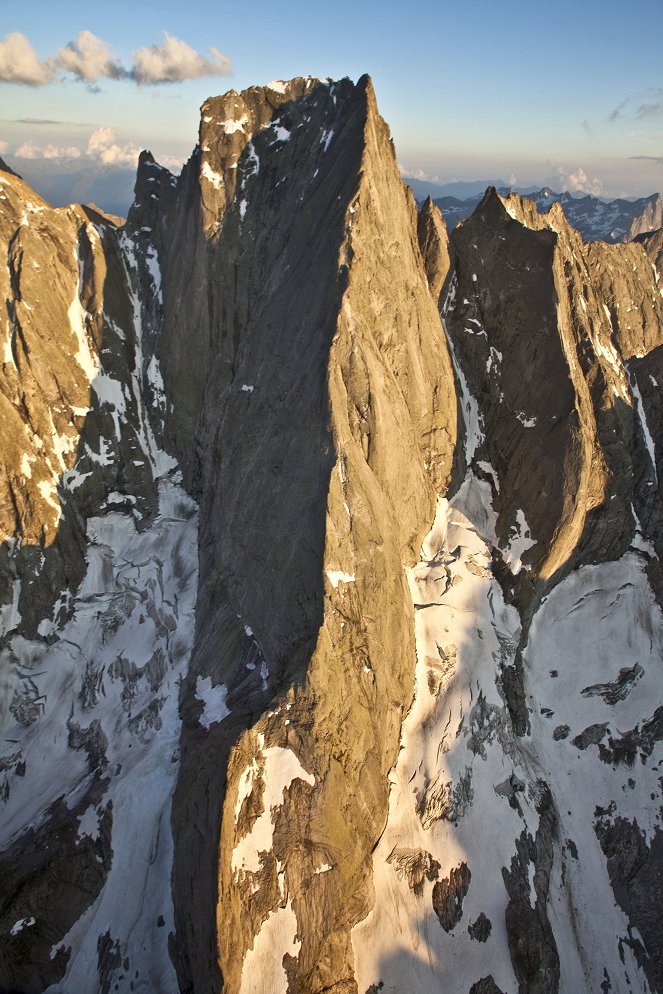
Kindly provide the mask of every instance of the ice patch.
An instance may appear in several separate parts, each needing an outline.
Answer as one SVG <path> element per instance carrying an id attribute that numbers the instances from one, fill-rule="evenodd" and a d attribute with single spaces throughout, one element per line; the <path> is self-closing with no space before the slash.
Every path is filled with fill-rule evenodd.
<path id="1" fill-rule="evenodd" d="M 12 927 L 9 933 L 13 936 L 17 935 L 25 928 L 34 926 L 36 923 L 36 919 L 31 916 L 18 920 Z"/>

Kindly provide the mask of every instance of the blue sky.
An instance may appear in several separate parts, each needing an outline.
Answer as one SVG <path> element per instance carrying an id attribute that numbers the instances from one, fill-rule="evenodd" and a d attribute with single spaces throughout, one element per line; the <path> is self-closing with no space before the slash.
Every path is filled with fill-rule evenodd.
<path id="1" fill-rule="evenodd" d="M 116 149 L 105 158 L 127 164 L 136 148 L 150 147 L 157 157 L 174 162 L 186 157 L 196 142 L 199 105 L 211 94 L 298 75 L 358 78 L 366 70 L 373 76 L 381 111 L 392 129 L 400 162 L 409 171 L 448 181 L 452 179 L 500 178 L 610 194 L 646 194 L 663 188 L 663 4 L 658 0 L 534 4 L 522 2 L 446 2 L 350 0 L 242 3 L 170 0 L 92 4 L 70 0 L 55 4 L 38 0 L 22 5 L 1 1 L 3 37 L 17 31 L 26 37 L 41 59 L 48 59 L 85 29 L 104 41 L 125 66 L 131 66 L 134 50 L 163 43 L 165 31 L 207 57 L 212 45 L 232 62 L 232 74 L 141 87 L 131 80 L 100 79 L 95 91 L 73 78 L 36 87 L 0 81 L 0 137 L 5 156 L 19 167 L 18 148 L 37 159 L 45 149 L 86 152 L 91 135 L 103 128 L 97 147 Z M 59 124 L 16 123 L 28 119 L 52 120 Z"/>

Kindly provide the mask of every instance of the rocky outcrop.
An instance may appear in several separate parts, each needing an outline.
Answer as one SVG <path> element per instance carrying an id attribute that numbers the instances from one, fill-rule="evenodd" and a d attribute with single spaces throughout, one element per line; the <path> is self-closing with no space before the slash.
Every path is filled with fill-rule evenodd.
<path id="1" fill-rule="evenodd" d="M 432 296 L 435 300 L 439 299 L 443 284 L 448 274 L 450 265 L 448 237 L 445 221 L 439 209 L 428 196 L 420 211 L 418 221 L 418 239 L 425 265 L 427 277 Z"/>

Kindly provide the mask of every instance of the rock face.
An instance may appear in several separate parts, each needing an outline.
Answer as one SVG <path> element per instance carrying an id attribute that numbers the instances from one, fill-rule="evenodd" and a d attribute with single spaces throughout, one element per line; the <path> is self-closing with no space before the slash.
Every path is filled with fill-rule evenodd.
<path id="1" fill-rule="evenodd" d="M 299 79 L 212 98 L 203 105 L 199 144 L 178 179 L 142 153 L 132 209 L 124 227 L 88 208 L 50 209 L 11 172 L 0 173 L 6 266 L 0 401 L 9 431 L 2 443 L 0 795 L 0 990 L 365 994 L 371 991 L 661 991 L 659 780 L 663 573 L 660 569 L 663 312 L 656 235 L 625 245 L 586 245 L 557 206 L 542 216 L 531 202 L 491 191 L 449 239 L 440 211 L 429 200 L 419 212 L 403 182 L 367 76 L 356 83 Z"/>
<path id="2" fill-rule="evenodd" d="M 660 193 L 634 200 L 616 199 L 609 202 L 591 195 L 579 196 L 566 192 L 559 194 L 545 187 L 537 192 L 527 194 L 527 199 L 534 203 L 539 213 L 547 213 L 554 204 L 559 204 L 568 222 L 588 241 L 603 241 L 609 243 L 633 241 L 639 235 L 663 228 L 663 200 Z M 450 229 L 470 216 L 483 198 L 480 194 L 464 200 L 453 197 L 437 198 L 434 202 L 442 213 Z M 508 196 L 511 190 L 499 188 L 500 195 Z"/>

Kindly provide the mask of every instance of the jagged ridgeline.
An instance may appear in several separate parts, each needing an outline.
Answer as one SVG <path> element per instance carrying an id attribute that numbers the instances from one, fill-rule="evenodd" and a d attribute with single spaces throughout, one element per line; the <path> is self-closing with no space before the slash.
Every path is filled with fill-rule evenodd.
<path id="1" fill-rule="evenodd" d="M 5 166 L 0 174 L 0 233 L 4 243 L 1 402 L 0 519 L 0 991 L 123 994 L 359 994 L 455 991 L 464 994 L 636 994 L 663 991 L 662 654 L 663 294 L 660 232 L 626 244 L 585 243 L 556 206 L 541 216 L 532 202 L 490 191 L 450 238 L 438 208 L 428 200 L 419 213 L 400 172 L 369 80 L 301 79 L 212 98 L 202 108 L 199 144 L 178 178 L 143 153 L 127 223 L 90 207 L 50 208 Z"/>

